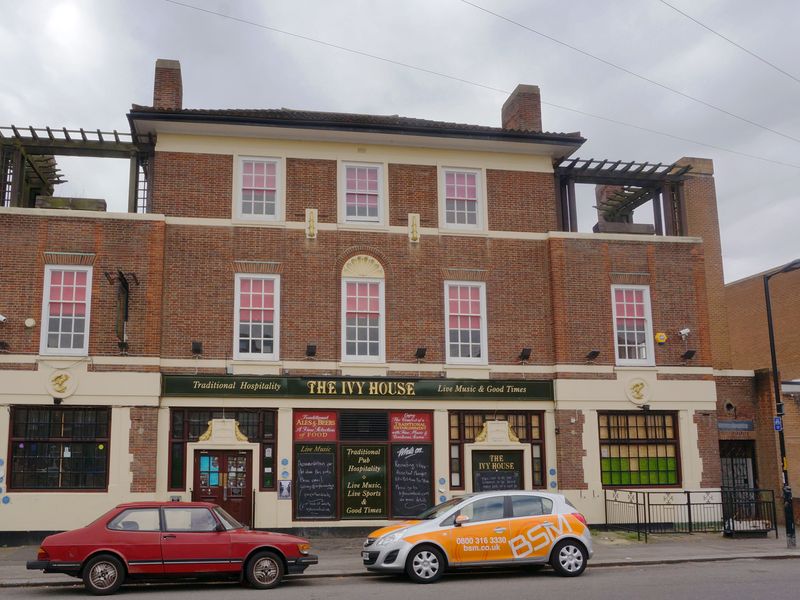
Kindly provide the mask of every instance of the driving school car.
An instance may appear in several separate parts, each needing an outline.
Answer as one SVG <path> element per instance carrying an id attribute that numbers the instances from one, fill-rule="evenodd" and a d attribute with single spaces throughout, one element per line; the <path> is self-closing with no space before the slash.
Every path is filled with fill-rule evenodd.
<path id="1" fill-rule="evenodd" d="M 487 566 L 541 565 L 549 563 L 557 573 L 563 576 L 578 576 L 584 571 L 593 553 L 591 537 L 585 518 L 561 495 L 541 492 L 505 491 L 470 494 L 453 498 L 426 511 L 416 519 L 376 530 L 365 541 L 362 553 L 363 563 L 369 571 L 389 573 L 405 573 L 416 583 L 432 583 L 441 578 L 445 571 L 453 568 Z"/>

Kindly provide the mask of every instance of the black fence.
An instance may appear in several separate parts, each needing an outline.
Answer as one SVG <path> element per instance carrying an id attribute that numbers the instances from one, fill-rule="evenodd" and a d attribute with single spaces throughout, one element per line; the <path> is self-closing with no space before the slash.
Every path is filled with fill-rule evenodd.
<path id="1" fill-rule="evenodd" d="M 680 491 L 658 492 L 617 489 L 605 491 L 605 522 L 607 528 L 633 532 L 639 540 L 653 534 L 719 532 L 732 536 L 743 536 L 766 535 L 773 530 L 778 537 L 774 496 L 773 490 L 751 489 L 726 489 L 716 491 Z"/>

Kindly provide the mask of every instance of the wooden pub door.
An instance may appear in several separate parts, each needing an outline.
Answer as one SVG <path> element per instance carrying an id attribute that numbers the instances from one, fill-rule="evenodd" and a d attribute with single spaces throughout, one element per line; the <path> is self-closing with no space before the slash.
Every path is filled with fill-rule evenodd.
<path id="1" fill-rule="evenodd" d="M 248 450 L 200 450 L 195 452 L 194 463 L 194 482 L 192 496 L 193 501 L 211 502 L 219 505 L 241 523 L 252 526 L 252 452 Z"/>

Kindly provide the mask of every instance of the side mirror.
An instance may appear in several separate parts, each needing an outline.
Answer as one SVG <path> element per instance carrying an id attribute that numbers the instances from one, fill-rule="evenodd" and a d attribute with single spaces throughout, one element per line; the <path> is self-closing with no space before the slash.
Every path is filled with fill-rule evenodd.
<path id="1" fill-rule="evenodd" d="M 454 524 L 457 528 L 470 520 L 469 516 L 463 514 L 459 514 L 455 519 Z"/>

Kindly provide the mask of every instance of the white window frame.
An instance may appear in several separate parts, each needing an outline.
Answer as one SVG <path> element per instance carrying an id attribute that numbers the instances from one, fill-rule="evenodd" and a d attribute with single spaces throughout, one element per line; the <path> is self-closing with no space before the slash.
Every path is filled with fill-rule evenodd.
<path id="1" fill-rule="evenodd" d="M 445 354 L 447 364 L 463 364 L 488 365 L 488 336 L 487 315 L 486 286 L 485 282 L 448 280 L 444 282 L 444 286 L 443 290 L 444 296 Z M 467 357 L 452 357 L 450 351 L 450 347 L 449 302 L 448 287 L 451 285 L 479 287 L 480 292 L 481 314 L 481 356 L 477 358 Z"/>
<path id="2" fill-rule="evenodd" d="M 278 361 L 280 354 L 280 309 L 281 299 L 280 276 L 273 274 L 268 275 L 247 273 L 235 273 L 234 306 L 233 355 L 235 360 L 258 361 Z M 274 281 L 274 317 L 273 330 L 274 336 L 273 353 L 256 355 L 252 353 L 243 353 L 239 351 L 240 302 L 240 283 L 242 279 L 251 279 L 270 280 Z"/>
<path id="3" fill-rule="evenodd" d="M 92 279 L 93 266 L 67 265 L 45 265 L 44 278 L 40 334 L 40 355 L 87 356 L 88 352 L 91 317 Z M 87 276 L 86 287 L 86 308 L 84 338 L 84 343 L 82 348 L 63 349 L 59 348 L 47 348 L 47 341 L 49 330 L 49 303 L 52 271 L 86 272 Z"/>
<path id="4" fill-rule="evenodd" d="M 351 277 L 341 277 L 341 290 L 340 294 L 341 302 L 341 330 L 341 361 L 344 363 L 385 363 L 386 323 L 385 298 L 385 279 L 379 278 Z M 346 337 L 346 328 L 347 300 L 346 289 L 347 283 L 379 283 L 379 355 L 375 357 L 368 356 L 348 355 L 346 351 L 347 338 Z"/>
<path id="5" fill-rule="evenodd" d="M 235 219 L 251 222 L 263 222 L 270 223 L 283 221 L 285 212 L 285 160 L 279 157 L 269 156 L 261 156 L 241 155 L 236 157 L 234 179 L 234 205 L 233 214 Z M 244 214 L 242 208 L 243 163 L 248 160 L 274 163 L 276 168 L 275 215 L 266 215 Z"/>
<path id="6" fill-rule="evenodd" d="M 621 366 L 655 366 L 652 313 L 650 297 L 650 287 L 646 285 L 627 285 L 621 284 L 611 286 L 612 322 L 612 326 L 614 341 L 614 353 L 616 365 Z M 643 291 L 643 296 L 645 315 L 645 349 L 647 358 L 643 359 L 624 359 L 619 357 L 619 349 L 617 325 L 617 312 L 615 296 L 617 290 L 639 290 Z"/>
<path id="7" fill-rule="evenodd" d="M 386 171 L 386 164 L 378 162 L 339 161 L 337 181 L 338 209 L 338 220 L 339 224 L 369 227 L 386 228 L 388 209 L 388 195 Z M 378 176 L 378 214 L 377 219 L 361 217 L 348 217 L 346 209 L 346 179 L 347 167 L 364 167 L 377 168 Z"/>
<path id="8" fill-rule="evenodd" d="M 438 191 L 439 225 L 440 229 L 462 231 L 486 231 L 488 226 L 486 177 L 484 169 L 448 166 L 440 166 L 438 170 Z M 476 224 L 466 224 L 448 223 L 446 219 L 446 173 L 471 173 L 476 175 L 477 201 L 477 207 Z"/>

